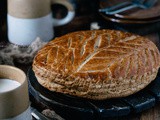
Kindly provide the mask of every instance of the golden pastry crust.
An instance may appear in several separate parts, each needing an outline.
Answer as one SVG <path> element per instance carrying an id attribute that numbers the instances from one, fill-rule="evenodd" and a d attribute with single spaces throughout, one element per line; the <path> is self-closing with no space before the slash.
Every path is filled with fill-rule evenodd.
<path id="1" fill-rule="evenodd" d="M 155 44 L 146 38 L 130 33 L 113 30 L 95 30 L 91 31 L 80 31 L 68 34 L 53 40 L 43 47 L 37 54 L 34 59 L 33 64 L 33 69 L 38 80 L 41 85 L 52 91 L 63 93 L 80 97 L 92 99 L 99 100 L 130 95 L 142 89 L 150 83 L 156 77 L 158 70 L 160 66 L 160 55 L 158 50 Z"/>

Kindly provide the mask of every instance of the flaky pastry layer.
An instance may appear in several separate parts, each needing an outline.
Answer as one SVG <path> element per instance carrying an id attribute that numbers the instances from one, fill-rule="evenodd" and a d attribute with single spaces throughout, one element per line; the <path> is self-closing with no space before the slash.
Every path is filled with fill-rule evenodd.
<path id="1" fill-rule="evenodd" d="M 156 77 L 160 64 L 160 55 L 158 50 L 155 44 L 146 38 L 130 33 L 113 30 L 94 30 L 92 31 L 80 31 L 68 34 L 61 37 L 57 38 L 50 42 L 41 49 L 37 54 L 34 59 L 33 64 L 33 69 L 38 80 L 40 84 L 50 90 L 80 97 L 99 100 L 117 97 L 123 97 L 134 93 L 142 89 L 150 83 Z"/>

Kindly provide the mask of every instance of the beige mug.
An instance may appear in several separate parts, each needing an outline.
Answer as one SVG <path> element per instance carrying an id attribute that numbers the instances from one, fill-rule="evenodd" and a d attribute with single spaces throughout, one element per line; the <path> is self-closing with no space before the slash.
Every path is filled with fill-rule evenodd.
<path id="1" fill-rule="evenodd" d="M 3 120 L 3 119 L 8 120 L 30 120 L 32 119 L 31 115 L 29 98 L 28 91 L 28 84 L 26 76 L 24 72 L 18 68 L 6 65 L 0 65 L 0 119 Z"/>
<path id="2" fill-rule="evenodd" d="M 54 26 L 58 26 L 66 24 L 72 20 L 74 18 L 75 14 L 74 5 L 69 2 L 70 1 L 64 0 L 8 0 L 8 12 L 7 16 L 8 34 L 8 38 L 10 42 L 15 44 L 20 45 L 26 46 L 31 44 L 37 37 L 41 38 L 43 41 L 47 42 L 54 38 L 54 32 L 53 28 Z M 58 4 L 62 5 L 66 7 L 68 11 L 68 13 L 64 18 L 60 19 L 56 19 L 52 17 L 52 12 L 54 12 L 55 11 L 51 11 L 51 5 L 54 4 Z"/>

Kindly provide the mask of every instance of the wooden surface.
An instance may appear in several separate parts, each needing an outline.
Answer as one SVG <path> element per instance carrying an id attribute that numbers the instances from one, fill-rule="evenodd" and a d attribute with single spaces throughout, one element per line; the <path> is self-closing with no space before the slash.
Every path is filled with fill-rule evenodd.
<path id="1" fill-rule="evenodd" d="M 110 118 L 106 120 L 160 120 L 160 103 L 158 104 L 156 104 L 155 107 L 152 108 L 141 113 L 131 115 L 122 117 Z M 70 32 L 79 30 L 88 29 L 86 28 L 90 26 L 87 26 L 81 28 L 81 24 L 83 23 L 79 24 L 81 23 L 74 23 L 74 22 L 71 24 L 78 24 L 77 26 L 80 28 L 76 28 L 76 26 L 73 26 L 73 29 L 71 29 L 66 32 L 65 33 L 65 29 L 69 29 L 70 27 L 69 28 L 66 26 L 56 28 L 55 31 L 58 33 L 57 36 L 60 36 L 67 33 L 68 32 Z M 153 33 L 151 34 L 150 34 L 144 35 L 149 38 L 160 48 L 159 37 L 158 33 Z M 27 69 L 31 66 L 29 65 L 25 66 L 27 65 L 16 64 L 16 66 L 22 69 L 26 72 L 27 72 Z M 83 17 L 89 21 L 85 21 L 84 20 L 85 24 L 89 24 L 87 23 L 92 21 L 92 20 L 88 18 L 85 16 Z M 76 22 L 79 21 L 80 18 L 76 18 L 75 22 L 76 20 Z M 82 25 L 84 26 L 84 24 Z"/>
<path id="2" fill-rule="evenodd" d="M 71 32 L 81 30 L 86 30 L 90 29 L 90 23 L 93 22 L 98 22 L 101 26 L 103 28 L 110 29 L 119 29 L 125 31 L 132 31 L 136 33 L 137 34 L 142 34 L 142 35 L 147 37 L 153 41 L 157 46 L 159 49 L 160 51 L 160 31 L 159 27 L 153 25 L 151 32 L 149 29 L 151 28 L 146 28 L 145 24 L 143 28 L 143 26 L 126 26 L 128 27 L 124 26 L 124 27 L 118 24 L 117 25 L 114 23 L 104 20 L 102 17 L 95 13 L 88 13 L 88 15 L 82 15 L 82 12 L 80 16 L 76 16 L 72 22 L 66 25 L 58 27 L 55 28 L 55 36 L 57 37 L 65 34 Z M 127 116 L 112 118 L 106 119 L 109 120 L 160 120 L 160 102 L 157 104 L 152 108 L 148 110 L 141 112 L 143 113 L 134 114 Z M 0 34 L 1 38 L 0 42 L 0 46 L 1 48 L 5 46 L 8 41 L 7 40 L 6 32 L 7 34 L 6 24 L 6 20 L 5 18 L 2 22 Z M 20 68 L 26 72 L 31 65 L 26 65 L 16 64 L 16 66 Z M 141 32 L 136 32 L 139 31 Z M 116 27 L 118 26 L 118 28 Z M 141 29 L 143 30 L 140 30 Z"/>

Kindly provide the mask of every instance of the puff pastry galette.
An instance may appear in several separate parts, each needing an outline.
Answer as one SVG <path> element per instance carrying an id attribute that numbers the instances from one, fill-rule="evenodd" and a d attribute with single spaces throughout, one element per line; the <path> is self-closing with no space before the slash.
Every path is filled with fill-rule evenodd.
<path id="1" fill-rule="evenodd" d="M 158 70 L 160 66 L 160 54 L 155 44 L 146 38 L 141 36 L 125 32 L 118 31 L 114 30 L 95 30 L 91 31 L 80 31 L 68 34 L 61 37 L 56 38 L 43 47 L 37 54 L 34 59 L 33 64 L 33 69 L 39 83 L 46 88 L 52 91 L 58 92 L 75 96 L 97 100 L 107 99 L 117 97 L 122 97 L 130 95 L 142 89 L 147 86 L 150 82 L 154 80 L 157 74 Z"/>

